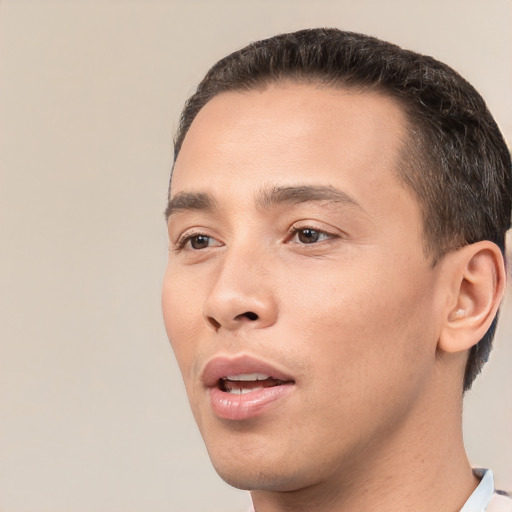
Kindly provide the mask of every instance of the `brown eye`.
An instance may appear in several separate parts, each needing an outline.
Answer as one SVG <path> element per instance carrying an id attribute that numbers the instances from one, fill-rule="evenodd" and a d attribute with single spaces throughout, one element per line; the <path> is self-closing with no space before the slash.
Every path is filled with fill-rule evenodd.
<path id="1" fill-rule="evenodd" d="M 190 252 L 199 251 L 214 248 L 222 247 L 223 243 L 217 239 L 204 233 L 185 232 L 177 241 L 175 245 L 175 252 L 187 251 Z"/>
<path id="2" fill-rule="evenodd" d="M 314 243 L 318 241 L 322 232 L 310 228 L 306 228 L 297 231 L 297 237 L 300 242 L 305 244 Z"/>
<path id="3" fill-rule="evenodd" d="M 291 238 L 290 236 L 289 242 L 293 244 L 304 245 L 312 245 L 321 242 L 329 240 L 334 238 L 338 238 L 338 236 L 322 230 L 309 227 L 305 227 L 303 228 L 293 228 Z"/>
<path id="4" fill-rule="evenodd" d="M 201 249 L 203 249 L 209 247 L 211 239 L 209 236 L 203 235 L 195 235 L 189 238 L 191 248 L 196 250 Z"/>

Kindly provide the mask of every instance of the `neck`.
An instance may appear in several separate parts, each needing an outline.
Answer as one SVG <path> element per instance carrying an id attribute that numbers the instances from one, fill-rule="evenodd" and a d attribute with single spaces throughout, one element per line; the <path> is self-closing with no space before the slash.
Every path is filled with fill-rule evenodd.
<path id="1" fill-rule="evenodd" d="M 450 396 L 433 404 L 427 400 L 421 401 L 396 431 L 349 457 L 330 479 L 296 491 L 286 492 L 252 491 L 255 512 L 351 512 L 362 509 L 366 512 L 401 511 L 430 512 L 454 512 L 460 510 L 478 483 L 472 471 L 464 449 L 462 437 L 462 401 Z M 453 403 L 459 404 L 455 409 Z"/>

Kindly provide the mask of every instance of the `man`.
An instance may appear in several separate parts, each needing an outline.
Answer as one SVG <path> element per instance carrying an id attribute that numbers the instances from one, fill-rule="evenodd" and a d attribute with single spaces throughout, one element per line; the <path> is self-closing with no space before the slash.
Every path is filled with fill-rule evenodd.
<path id="1" fill-rule="evenodd" d="M 505 283 L 504 239 L 511 220 L 511 161 L 504 140 L 480 96 L 463 78 L 442 63 L 367 36 L 327 28 L 281 35 L 251 45 L 223 59 L 211 69 L 185 107 L 175 143 L 175 160 L 167 210 L 170 242 L 169 261 L 163 288 L 163 309 L 166 328 L 182 372 L 192 409 L 216 471 L 232 486 L 250 490 L 256 512 L 307 511 L 512 511 L 512 500 L 495 493 L 492 472 L 472 471 L 463 447 L 461 427 L 462 397 L 488 357 Z"/>

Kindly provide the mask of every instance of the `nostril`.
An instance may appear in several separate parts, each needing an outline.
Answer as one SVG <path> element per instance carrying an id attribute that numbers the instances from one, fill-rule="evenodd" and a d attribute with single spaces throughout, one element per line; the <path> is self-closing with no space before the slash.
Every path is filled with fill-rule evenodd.
<path id="1" fill-rule="evenodd" d="M 221 324 L 214 318 L 210 316 L 208 316 L 207 319 L 207 321 L 215 330 L 216 331 L 220 328 Z"/>
<path id="2" fill-rule="evenodd" d="M 236 319 L 240 319 L 243 317 L 245 317 L 250 320 L 253 321 L 257 320 L 259 318 L 257 314 L 253 312 L 249 311 L 242 314 L 238 315 L 237 315 Z"/>

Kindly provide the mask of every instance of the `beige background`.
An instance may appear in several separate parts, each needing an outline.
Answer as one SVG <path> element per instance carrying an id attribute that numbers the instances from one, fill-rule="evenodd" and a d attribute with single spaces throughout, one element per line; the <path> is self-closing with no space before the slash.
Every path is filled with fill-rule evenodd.
<path id="1" fill-rule="evenodd" d="M 210 467 L 186 403 L 181 381 L 162 327 L 159 301 L 160 283 L 166 259 L 166 243 L 163 213 L 171 156 L 171 139 L 182 103 L 211 63 L 247 42 L 280 32 L 311 26 L 328 25 L 370 33 L 440 58 L 458 69 L 483 93 L 509 141 L 512 137 L 512 2 L 508 0 L 426 0 L 422 1 L 334 0 L 91 1 L 6 0 L 0 3 L 0 316 L 0 510 L 6 512 L 81 512 L 238 511 L 246 507 L 247 495 L 222 483 Z M 491 362 L 467 399 L 464 428 L 472 463 L 495 468 L 500 485 L 512 489 L 512 303 L 509 297 Z"/>

